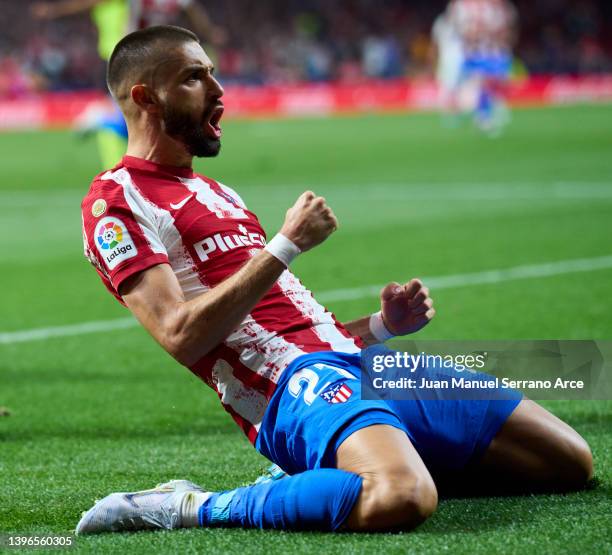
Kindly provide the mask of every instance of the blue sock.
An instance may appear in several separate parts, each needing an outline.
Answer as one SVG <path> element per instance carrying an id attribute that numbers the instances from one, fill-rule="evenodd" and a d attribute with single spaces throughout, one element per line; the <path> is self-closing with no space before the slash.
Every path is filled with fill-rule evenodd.
<path id="1" fill-rule="evenodd" d="M 491 116 L 493 111 L 494 103 L 493 95 L 491 93 L 487 88 L 483 88 L 480 93 L 477 107 L 476 111 L 480 120 L 484 121 L 488 120 Z"/>
<path id="2" fill-rule="evenodd" d="M 288 530 L 318 529 L 323 530 L 337 530 L 347 518 L 356 502 L 361 490 L 362 480 L 358 475 L 335 469 L 320 469 L 306 472 L 274 481 L 270 481 L 214 494 L 201 506 L 198 513 L 200 526 L 235 526 L 249 528 L 270 528 Z"/>

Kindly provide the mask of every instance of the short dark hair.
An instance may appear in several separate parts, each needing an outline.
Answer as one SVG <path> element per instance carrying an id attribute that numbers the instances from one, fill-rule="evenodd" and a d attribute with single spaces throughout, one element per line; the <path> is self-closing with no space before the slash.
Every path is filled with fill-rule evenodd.
<path id="1" fill-rule="evenodd" d="M 130 75 L 134 77 L 157 61 L 159 56 L 173 46 L 178 46 L 186 42 L 200 42 L 198 38 L 192 31 L 176 26 L 162 25 L 160 26 L 153 26 L 130 33 L 118 42 L 113 51 L 108 62 L 106 78 L 108 87 L 112 95 L 119 101 L 119 90 L 123 82 Z"/>

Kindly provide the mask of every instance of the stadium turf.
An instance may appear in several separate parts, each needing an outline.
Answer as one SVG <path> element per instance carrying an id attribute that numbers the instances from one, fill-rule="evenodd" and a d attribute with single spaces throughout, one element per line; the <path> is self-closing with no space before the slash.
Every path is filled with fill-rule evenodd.
<path id="1" fill-rule="evenodd" d="M 226 121 L 223 152 L 219 159 L 197 163 L 198 169 L 236 188 L 259 215 L 270 235 L 277 229 L 287 207 L 307 187 L 325 195 L 340 219 L 340 229 L 327 243 L 297 260 L 293 270 L 344 320 L 375 310 L 377 298 L 356 288 L 419 276 L 457 276 L 453 284 L 431 289 L 439 315 L 421 335 L 425 338 L 480 339 L 529 338 L 612 339 L 612 263 L 603 258 L 612 255 L 612 105 L 517 111 L 505 136 L 490 141 L 469 128 L 445 129 L 434 115 L 397 115 L 278 121 Z M 108 492 L 144 488 L 171 478 L 189 478 L 211 489 L 229 488 L 253 480 L 266 465 L 219 406 L 214 394 L 172 360 L 141 330 L 131 326 L 94 333 L 39 339 L 6 333 L 124 318 L 127 314 L 107 293 L 81 254 L 79 201 L 97 167 L 94 143 L 80 142 L 67 132 L 0 134 L 0 265 L 2 292 L 0 335 L 0 403 L 13 411 L 10 417 L 0 417 L 0 533 L 70 534 L 83 510 Z M 287 533 L 235 530 L 196 530 L 77 538 L 78 552 L 135 553 L 556 553 L 609 553 L 612 548 L 611 457 L 612 403 L 556 401 L 545 405 L 572 425 L 592 444 L 598 481 L 592 489 L 577 494 L 492 498 L 443 499 L 435 516 L 412 533 L 379 535 Z M 541 269 L 537 277 L 479 283 L 463 274 L 533 265 Z M 585 259 L 582 272 L 568 271 L 574 259 Z"/>

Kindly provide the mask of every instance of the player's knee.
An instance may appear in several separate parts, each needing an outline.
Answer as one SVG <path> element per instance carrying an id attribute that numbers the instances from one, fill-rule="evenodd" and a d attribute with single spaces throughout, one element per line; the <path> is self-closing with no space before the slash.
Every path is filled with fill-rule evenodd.
<path id="1" fill-rule="evenodd" d="M 589 445 L 578 433 L 570 429 L 565 431 L 556 438 L 556 442 L 551 450 L 542 455 L 547 475 L 552 486 L 562 490 L 574 490 L 581 489 L 593 477 L 593 458 Z"/>
<path id="2" fill-rule="evenodd" d="M 415 527 L 431 516 L 436 509 L 438 500 L 437 491 L 434 483 L 430 476 L 418 476 L 400 473 L 393 476 L 377 477 L 368 484 L 370 493 L 361 513 L 359 528 L 367 531 L 390 529 L 401 529 L 408 530 Z"/>
<path id="3" fill-rule="evenodd" d="M 576 433 L 574 437 L 568 442 L 566 461 L 564 467 L 564 478 L 566 483 L 569 488 L 576 489 L 583 487 L 593 476 L 593 457 L 589 445 L 581 436 Z"/>

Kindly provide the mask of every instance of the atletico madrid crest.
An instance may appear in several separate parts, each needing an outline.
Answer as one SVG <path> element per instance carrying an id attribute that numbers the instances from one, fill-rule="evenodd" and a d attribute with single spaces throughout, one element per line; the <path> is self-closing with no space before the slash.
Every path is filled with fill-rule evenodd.
<path id="1" fill-rule="evenodd" d="M 320 395 L 324 400 L 331 404 L 343 403 L 347 401 L 351 396 L 353 392 L 345 383 L 338 383 L 328 386 Z"/>

